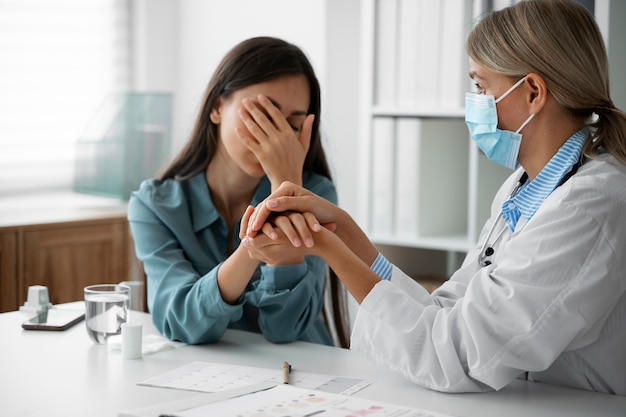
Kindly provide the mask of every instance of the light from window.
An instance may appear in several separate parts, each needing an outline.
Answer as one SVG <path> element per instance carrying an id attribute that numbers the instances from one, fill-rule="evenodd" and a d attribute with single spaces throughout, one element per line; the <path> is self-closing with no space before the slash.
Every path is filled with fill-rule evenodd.
<path id="1" fill-rule="evenodd" d="M 130 75 L 129 8 L 127 0 L 0 0 L 0 195 L 4 195 L 54 189 L 71 189 L 73 183 L 75 144 L 102 102 L 113 92 L 128 89 Z"/>

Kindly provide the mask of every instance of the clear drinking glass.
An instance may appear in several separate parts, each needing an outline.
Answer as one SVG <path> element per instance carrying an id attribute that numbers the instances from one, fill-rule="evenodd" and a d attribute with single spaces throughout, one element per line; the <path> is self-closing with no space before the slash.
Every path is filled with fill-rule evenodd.
<path id="1" fill-rule="evenodd" d="M 130 287 L 118 284 L 98 284 L 84 287 L 85 309 L 85 320 L 87 333 L 94 342 L 100 344 L 106 343 L 109 336 L 121 334 L 121 325 L 127 321 L 128 312 L 130 300 Z"/>

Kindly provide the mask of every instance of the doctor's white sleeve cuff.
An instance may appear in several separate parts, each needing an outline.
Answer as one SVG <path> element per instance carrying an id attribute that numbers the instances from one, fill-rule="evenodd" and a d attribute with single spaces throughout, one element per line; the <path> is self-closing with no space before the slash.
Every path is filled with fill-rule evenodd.
<path id="1" fill-rule="evenodd" d="M 386 280 L 390 280 L 392 275 L 392 264 L 379 252 L 377 257 L 371 266 L 371 270 L 377 274 L 381 279 Z"/>

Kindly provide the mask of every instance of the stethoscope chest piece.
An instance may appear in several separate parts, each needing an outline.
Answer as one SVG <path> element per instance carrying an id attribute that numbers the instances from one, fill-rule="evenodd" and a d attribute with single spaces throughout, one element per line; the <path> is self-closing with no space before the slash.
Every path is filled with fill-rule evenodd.
<path id="1" fill-rule="evenodd" d="M 492 261 L 491 259 L 495 252 L 494 248 L 496 244 L 500 239 L 508 227 L 506 223 L 501 231 L 500 231 L 491 244 L 489 244 L 490 239 L 499 221 L 502 217 L 502 212 L 501 210 L 490 229 L 480 250 L 478 258 L 478 263 L 480 267 L 485 267 L 491 265 Z M 513 198 L 526 182 L 529 176 L 524 172 L 507 200 Z"/>
<path id="2" fill-rule="evenodd" d="M 496 237 L 491 244 L 488 243 L 493 232 L 499 220 L 503 216 L 499 215 L 492 226 L 481 248 L 478 258 L 478 262 L 481 267 L 485 267 L 491 265 L 492 263 L 491 259 L 495 252 L 494 247 L 501 237 L 507 228 L 506 224 L 500 233 Z"/>

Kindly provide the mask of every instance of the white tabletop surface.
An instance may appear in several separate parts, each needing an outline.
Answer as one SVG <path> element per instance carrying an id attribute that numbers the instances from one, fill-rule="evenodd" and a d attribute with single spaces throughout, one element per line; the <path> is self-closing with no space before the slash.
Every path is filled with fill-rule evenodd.
<path id="1" fill-rule="evenodd" d="M 268 342 L 259 334 L 228 330 L 220 342 L 212 345 L 184 346 L 147 355 L 135 360 L 124 359 L 119 351 L 109 351 L 106 345 L 95 345 L 87 336 L 82 322 L 67 330 L 59 332 L 23 330 L 21 324 L 29 315 L 22 312 L 0 313 L 0 415 L 10 417 L 102 416 L 115 417 L 121 411 L 202 395 L 179 390 L 141 386 L 136 384 L 193 361 L 217 362 L 238 365 L 280 369 L 285 360 L 301 371 L 366 379 L 374 382 L 354 395 L 360 397 L 414 407 L 455 416 L 507 417 L 576 416 L 626 416 L 626 397 L 587 392 L 520 380 L 498 392 L 466 394 L 447 394 L 432 391 L 416 386 L 395 373 L 382 369 L 366 358 L 349 350 L 301 342 L 276 345 Z M 143 324 L 143 335 L 156 333 L 148 314 L 132 311 L 129 321 Z"/>

